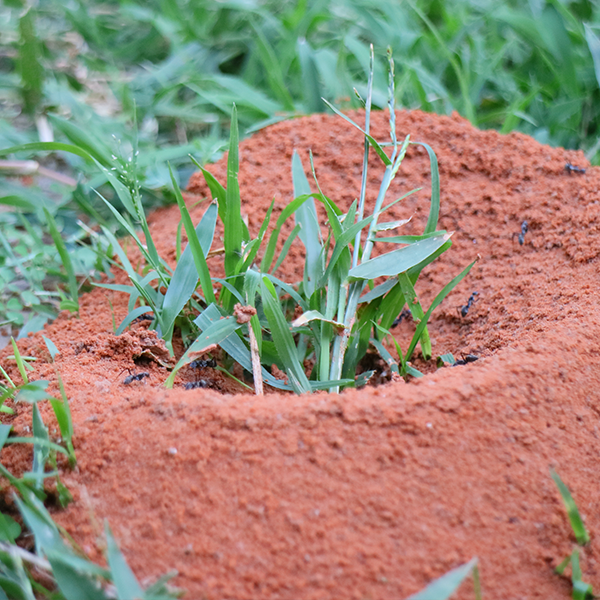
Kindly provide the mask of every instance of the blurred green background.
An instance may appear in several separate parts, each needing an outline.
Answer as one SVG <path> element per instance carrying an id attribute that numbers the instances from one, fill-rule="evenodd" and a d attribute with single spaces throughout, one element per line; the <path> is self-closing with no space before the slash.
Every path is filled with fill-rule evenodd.
<path id="1" fill-rule="evenodd" d="M 0 8 L 0 149 L 44 140 L 76 144 L 138 190 L 148 208 L 171 200 L 167 161 L 174 167 L 183 186 L 193 171 L 188 153 L 203 163 L 219 158 L 228 135 L 228 119 L 233 101 L 237 104 L 242 132 L 246 134 L 279 120 L 325 110 L 321 96 L 343 109 L 359 107 L 352 90 L 365 91 L 369 65 L 369 43 L 375 46 L 374 103 L 383 109 L 387 99 L 386 47 L 391 46 L 396 64 L 396 102 L 399 107 L 449 114 L 455 110 L 481 128 L 522 131 L 547 144 L 582 149 L 594 164 L 600 163 L 600 3 L 588 1 L 411 0 L 386 2 L 371 0 L 227 1 L 177 0 L 112 1 L 6 0 Z M 41 209 L 47 208 L 54 217 L 80 280 L 107 269 L 96 250 L 95 226 L 101 223 L 118 230 L 94 190 L 99 190 L 118 205 L 96 164 L 71 154 L 22 152 L 1 158 L 21 162 L 0 163 L 0 323 L 23 336 L 57 315 L 66 275 Z"/>

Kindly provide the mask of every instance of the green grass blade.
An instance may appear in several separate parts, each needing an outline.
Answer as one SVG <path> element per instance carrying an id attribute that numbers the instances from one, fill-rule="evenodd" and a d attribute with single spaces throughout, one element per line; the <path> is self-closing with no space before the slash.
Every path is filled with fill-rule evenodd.
<path id="1" fill-rule="evenodd" d="M 144 595 L 141 587 L 131 569 L 127 563 L 117 544 L 109 527 L 108 523 L 105 523 L 106 549 L 106 557 L 112 580 L 115 586 L 118 600 L 127 600 L 142 599 Z"/>
<path id="2" fill-rule="evenodd" d="M 58 129 L 76 146 L 82 149 L 86 152 L 102 165 L 109 168 L 112 166 L 111 153 L 110 149 L 98 139 L 93 137 L 88 133 L 73 123 L 60 118 L 55 115 L 50 115 L 49 118 L 52 124 Z"/>
<path id="3" fill-rule="evenodd" d="M 440 205 L 440 184 L 438 163 L 436 155 L 432 148 L 427 143 L 411 142 L 411 144 L 421 146 L 427 150 L 430 162 L 431 184 L 431 199 L 430 210 L 427 223 L 423 234 L 431 234 L 436 231 L 439 217 Z"/>
<path id="4" fill-rule="evenodd" d="M 273 273 L 276 272 L 279 267 L 283 262 L 287 256 L 287 255 L 292 244 L 298 235 L 301 233 L 302 227 L 300 224 L 297 224 L 287 238 L 283 246 L 279 256 L 271 272 Z M 314 287 L 314 282 L 307 292 Z M 308 281 L 315 281 L 311 279 Z"/>
<path id="5" fill-rule="evenodd" d="M 433 311 L 439 306 L 444 299 L 469 272 L 477 261 L 476 259 L 469 265 L 438 293 L 428 310 L 417 327 L 405 356 L 405 362 L 409 361 L 420 338 L 422 333 L 424 330 Z"/>
<path id="6" fill-rule="evenodd" d="M 241 255 L 241 249 L 244 238 L 244 226 L 241 215 L 241 203 L 238 179 L 239 165 L 239 139 L 237 111 L 234 103 L 231 119 L 230 141 L 227 165 L 227 177 L 226 200 L 224 228 L 225 266 L 225 272 L 227 276 L 234 275 Z"/>
<path id="7" fill-rule="evenodd" d="M 405 271 L 418 264 L 436 251 L 449 240 L 451 234 L 442 234 L 435 237 L 426 239 L 421 241 L 376 257 L 366 261 L 351 269 L 349 273 L 349 278 L 362 279 L 373 279 L 383 276 L 395 276 L 399 273 Z"/>
<path id="8" fill-rule="evenodd" d="M 177 184 L 169 164 L 171 180 L 186 232 L 193 259 L 195 264 L 203 294 L 208 303 L 215 302 L 215 298 L 210 274 L 204 253 L 199 239 L 179 188 Z"/>
<path id="9" fill-rule="evenodd" d="M 43 421 L 36 402 L 33 407 L 32 420 L 32 429 L 34 442 L 33 453 L 33 460 L 32 473 L 35 475 L 43 475 L 49 456 L 49 449 L 43 442 L 49 443 L 49 435 L 48 430 Z M 43 479 L 38 479 L 35 484 L 36 489 L 41 490 L 43 487 Z"/>
<path id="10" fill-rule="evenodd" d="M 58 559 L 52 553 L 47 557 L 52 567 L 52 574 L 60 591 L 64 596 L 66 600 L 107 600 L 107 597 L 103 591 L 97 587 L 96 583 L 78 571 L 70 565 L 64 563 Z"/>
<path id="11" fill-rule="evenodd" d="M 69 253 L 61 236 L 54 219 L 50 212 L 44 207 L 44 212 L 49 230 L 66 272 L 70 297 L 70 300 L 75 304 L 77 312 L 79 309 L 78 297 L 79 293 L 77 281 Z"/>
<path id="12" fill-rule="evenodd" d="M 551 468 L 550 473 L 552 478 L 558 488 L 569 517 L 569 520 L 577 541 L 579 544 L 584 545 L 590 541 L 590 536 L 586 529 L 576 504 L 568 488 L 563 482 L 557 473 Z"/>
<path id="13" fill-rule="evenodd" d="M 13 350 L 13 355 L 16 363 L 24 385 L 29 383 L 29 382 L 24 362 L 20 353 L 17 345 L 14 339 L 11 336 L 11 342 Z"/>
<path id="14" fill-rule="evenodd" d="M 305 268 L 305 284 L 309 297 L 313 293 L 320 276 L 320 261 L 322 245 L 321 233 L 315 206 L 314 198 L 311 197 L 299 207 L 295 213 L 295 220 L 301 227 L 300 238 L 306 249 Z M 294 150 L 292 161 L 292 179 L 295 198 L 307 194 L 311 193 L 310 187 L 299 154 Z"/>
<path id="15" fill-rule="evenodd" d="M 366 133 L 362 128 L 351 119 L 345 115 L 326 100 L 324 98 L 322 99 L 325 103 L 332 111 L 345 120 L 361 131 L 370 144 L 374 149 L 386 166 L 391 166 L 392 162 L 380 145 L 371 135 Z"/>
<path id="16" fill-rule="evenodd" d="M 194 259 L 192 253 L 192 246 L 189 241 L 178 262 L 163 301 L 162 314 L 163 337 L 170 333 L 176 318 L 195 292 L 198 281 L 198 274 L 194 264 Z M 205 257 L 208 253 L 213 241 L 218 211 L 217 203 L 211 203 L 195 230 L 195 234 Z"/>
<path id="17" fill-rule="evenodd" d="M 311 388 L 303 368 L 298 359 L 296 348 L 289 326 L 280 307 L 278 296 L 272 283 L 268 278 L 263 277 L 261 284 L 261 296 L 263 300 L 263 308 L 269 324 L 276 347 L 292 386 L 297 393 L 311 393 Z"/>
<path id="18" fill-rule="evenodd" d="M 275 227 L 271 233 L 263 259 L 261 263 L 261 271 L 264 273 L 270 271 L 281 229 L 286 220 L 305 202 L 313 196 L 310 194 L 305 194 L 298 198 L 296 198 L 289 204 L 285 207 L 277 219 Z"/>
<path id="19" fill-rule="evenodd" d="M 472 560 L 450 571 L 431 583 L 424 589 L 416 594 L 411 595 L 407 600 L 447 600 L 458 588 L 466 578 L 470 575 L 477 564 L 477 559 L 473 558 Z"/>
<path id="20" fill-rule="evenodd" d="M 398 274 L 398 280 L 404 299 L 403 305 L 407 304 L 415 322 L 418 323 L 423 319 L 425 314 L 417 295 L 414 287 L 407 273 L 403 272 Z M 430 360 L 432 353 L 431 342 L 427 327 L 424 327 L 420 340 L 422 353 L 425 360 Z"/>
<path id="21" fill-rule="evenodd" d="M 49 339 L 45 336 L 42 336 L 46 345 L 47 348 L 51 356 L 52 361 L 54 362 L 55 358 L 59 353 L 59 351 L 55 344 Z"/>

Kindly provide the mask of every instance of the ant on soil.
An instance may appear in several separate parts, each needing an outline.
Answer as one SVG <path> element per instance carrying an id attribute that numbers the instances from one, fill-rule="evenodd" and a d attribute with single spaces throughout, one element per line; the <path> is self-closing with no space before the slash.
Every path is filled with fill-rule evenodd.
<path id="1" fill-rule="evenodd" d="M 125 385 L 128 385 L 135 381 L 141 381 L 145 378 L 150 376 L 151 375 L 147 372 L 143 372 L 136 374 L 132 374 L 125 378 L 122 383 Z"/>
<path id="2" fill-rule="evenodd" d="M 210 387 L 210 383 L 205 380 L 201 379 L 200 380 L 193 382 L 189 382 L 184 385 L 184 389 L 189 390 L 201 388 L 206 388 Z"/>
<path id="3" fill-rule="evenodd" d="M 477 297 L 480 293 L 476 291 L 472 293 L 467 302 L 467 304 L 457 308 L 457 310 L 463 318 L 466 317 L 472 305 L 476 300 L 476 295 Z"/>
<path id="4" fill-rule="evenodd" d="M 405 317 L 406 318 L 411 317 L 411 313 L 409 309 L 405 308 L 404 308 L 400 314 L 398 316 L 393 322 L 391 326 L 391 327 L 395 327 L 399 325 Z"/>
<path id="5" fill-rule="evenodd" d="M 480 358 L 479 357 L 473 354 L 466 354 L 468 355 L 463 355 L 463 356 L 462 360 L 459 360 L 455 362 L 453 366 L 465 365 L 476 361 Z"/>
<path id="6" fill-rule="evenodd" d="M 566 163 L 565 168 L 569 173 L 577 173 L 584 174 L 586 173 L 586 169 L 581 167 L 575 166 L 570 163 Z"/>
<path id="7" fill-rule="evenodd" d="M 520 245 L 524 244 L 525 235 L 529 230 L 529 226 L 527 221 L 523 221 L 522 225 L 521 226 L 521 231 L 519 234 L 515 233 L 513 235 L 513 241 L 515 235 L 518 235 L 518 240 Z"/>

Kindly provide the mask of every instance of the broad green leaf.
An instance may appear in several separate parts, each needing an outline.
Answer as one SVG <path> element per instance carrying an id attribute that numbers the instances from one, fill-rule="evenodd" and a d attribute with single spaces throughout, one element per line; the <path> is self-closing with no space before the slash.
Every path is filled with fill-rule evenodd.
<path id="1" fill-rule="evenodd" d="M 31 403 L 36 403 L 43 400 L 49 399 L 51 396 L 46 390 L 49 384 L 48 380 L 37 380 L 28 383 L 20 387 L 17 395 L 15 399 L 18 401 L 23 401 Z"/>
<path id="2" fill-rule="evenodd" d="M 438 249 L 450 239 L 450 234 L 444 234 L 431 238 L 429 238 L 402 248 L 384 254 L 364 262 L 351 269 L 349 273 L 349 278 L 362 279 L 375 279 L 382 276 L 395 276 L 399 273 L 407 270 L 424 260 Z"/>
<path id="3" fill-rule="evenodd" d="M 310 322 L 315 320 L 329 323 L 335 326 L 344 329 L 344 324 L 334 320 L 328 319 L 317 310 L 311 310 L 304 313 L 293 321 L 290 325 L 295 328 L 304 326 Z"/>
<path id="4" fill-rule="evenodd" d="M 20 536 L 21 532 L 21 526 L 11 517 L 0 512 L 0 541 L 6 542 L 10 544 L 14 544 L 16 539 Z"/>

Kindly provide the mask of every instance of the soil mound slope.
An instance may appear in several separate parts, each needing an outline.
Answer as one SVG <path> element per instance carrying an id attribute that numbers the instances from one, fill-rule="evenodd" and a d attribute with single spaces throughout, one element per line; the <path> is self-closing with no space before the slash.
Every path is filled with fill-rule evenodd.
<path id="1" fill-rule="evenodd" d="M 423 274 L 418 287 L 426 305 L 455 273 L 480 254 L 480 262 L 434 315 L 430 330 L 435 354 L 470 352 L 481 357 L 475 364 L 441 369 L 409 384 L 390 384 L 332 396 L 224 395 L 215 390 L 162 390 L 166 371 L 155 363 L 144 366 L 149 378 L 124 386 L 122 369 L 135 368 L 144 352 L 160 353 L 160 342 L 140 324 L 119 338 L 113 336 L 108 298 L 112 301 L 117 321 L 126 314 L 125 298 L 99 289 L 82 299 L 81 319 L 63 316 L 43 332 L 61 351 L 56 363 L 65 381 L 75 421 L 79 472 L 64 475 L 77 501 L 57 518 L 91 553 L 97 552 L 98 522 L 107 517 L 136 573 L 143 577 L 178 568 L 177 584 L 188 590 L 188 598 L 377 599 L 403 598 L 473 556 L 479 556 L 486 599 L 569 599 L 571 585 L 551 570 L 571 551 L 574 542 L 563 506 L 548 471 L 554 466 L 572 491 L 593 538 L 581 557 L 585 580 L 600 586 L 597 533 L 600 524 L 598 472 L 600 395 L 599 228 L 600 218 L 600 172 L 592 167 L 585 173 L 570 173 L 565 164 L 588 167 L 582 153 L 544 147 L 524 135 L 477 131 L 461 118 L 397 112 L 398 134 L 431 144 L 439 159 L 442 191 L 441 227 L 455 232 L 453 248 Z M 273 196 L 276 215 L 292 198 L 290 166 L 294 148 L 308 168 L 308 148 L 313 150 L 317 174 L 324 193 L 346 208 L 359 193 L 362 137 L 340 118 L 319 115 L 271 126 L 241 144 L 240 188 L 250 228 L 256 231 Z M 390 199 L 418 186 L 424 191 L 399 204 L 389 219 L 414 216 L 405 233 L 420 233 L 428 211 L 429 158 L 412 146 L 393 186 Z M 171 207 L 153 214 L 152 230 L 162 255 L 173 258 L 178 212 Z M 40 335 L 22 341 L 23 352 L 37 357 L 36 377 L 54 381 L 54 370 Z M 3 452 L 2 462 L 18 470 L 31 458 L 15 446 Z M 378 140 L 387 136 L 387 116 L 374 114 L 373 133 Z M 301 256 L 298 247 L 286 272 L 288 280 L 300 279 Z M 208 193 L 196 175 L 189 184 L 190 201 Z M 18 434 L 31 422 L 25 406 L 12 421 Z M 456 311 L 475 290 L 480 296 L 465 318 Z M 404 321 L 394 332 L 405 346 L 414 324 Z M 373 158 L 369 189 L 375 194 L 382 172 Z M 525 219 L 530 224 L 522 246 L 516 238 Z M 210 170 L 225 182 L 224 160 Z M 467 584 L 458 597 L 473 598 Z M 198 220 L 203 205 L 192 214 Z"/>

